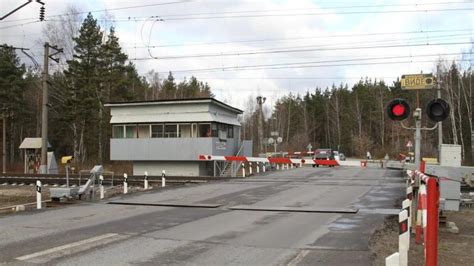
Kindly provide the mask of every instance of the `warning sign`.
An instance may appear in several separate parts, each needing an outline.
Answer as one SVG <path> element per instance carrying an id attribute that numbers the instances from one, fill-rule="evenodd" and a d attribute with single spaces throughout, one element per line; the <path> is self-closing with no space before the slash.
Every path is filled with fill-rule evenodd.
<path id="1" fill-rule="evenodd" d="M 436 83 L 432 74 L 409 74 L 407 75 L 402 75 L 401 78 L 401 88 L 407 90 L 428 89 L 432 89 Z"/>

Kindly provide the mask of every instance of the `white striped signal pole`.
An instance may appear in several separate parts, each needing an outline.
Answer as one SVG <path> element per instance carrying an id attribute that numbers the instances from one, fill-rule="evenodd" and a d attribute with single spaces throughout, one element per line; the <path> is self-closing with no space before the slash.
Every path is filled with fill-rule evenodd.
<path id="1" fill-rule="evenodd" d="M 42 209 L 42 196 L 41 194 L 42 190 L 42 186 L 41 181 L 37 180 L 36 183 L 36 188 L 37 204 L 37 209 Z"/>
<path id="2" fill-rule="evenodd" d="M 144 189 L 147 190 L 148 188 L 148 174 L 146 170 L 144 173 Z"/>
<path id="3" fill-rule="evenodd" d="M 123 174 L 124 179 L 123 184 L 123 193 L 126 194 L 128 193 L 128 186 L 127 179 L 128 177 L 126 173 Z"/>
<path id="4" fill-rule="evenodd" d="M 99 185 L 100 195 L 100 199 L 104 199 L 104 192 L 103 179 L 104 181 L 103 175 L 100 175 L 99 178 Z"/>
<path id="5" fill-rule="evenodd" d="M 411 207 L 412 201 L 409 199 L 405 199 L 402 203 L 402 209 L 407 211 L 407 216 L 408 236 L 410 235 L 411 223 L 412 223 L 411 219 L 412 213 L 412 205 Z M 408 249 L 410 245 L 410 242 L 408 239 Z"/>

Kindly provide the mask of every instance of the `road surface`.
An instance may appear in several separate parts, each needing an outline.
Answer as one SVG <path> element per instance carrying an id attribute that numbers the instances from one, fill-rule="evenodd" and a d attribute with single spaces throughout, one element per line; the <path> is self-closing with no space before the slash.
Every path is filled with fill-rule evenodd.
<path id="1" fill-rule="evenodd" d="M 369 238 L 376 227 L 381 226 L 386 215 L 399 212 L 393 205 L 404 193 L 404 184 L 400 171 L 354 167 L 324 168 L 305 167 L 291 170 L 274 172 L 241 180 L 235 180 L 155 190 L 144 193 L 124 196 L 97 203 L 85 203 L 66 207 L 0 217 L 0 264 L 23 265 L 33 263 L 43 263 L 55 265 L 155 265 L 161 264 L 182 265 L 370 265 Z M 156 206 L 163 204 L 172 206 Z"/>

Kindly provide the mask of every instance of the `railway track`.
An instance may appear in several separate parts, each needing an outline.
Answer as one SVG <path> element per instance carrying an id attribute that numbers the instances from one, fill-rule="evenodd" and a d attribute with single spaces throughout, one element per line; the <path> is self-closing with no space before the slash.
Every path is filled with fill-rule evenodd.
<path id="1" fill-rule="evenodd" d="M 0 185 L 21 185 L 19 184 L 28 185 L 35 184 L 38 180 L 42 182 L 42 184 L 55 185 L 66 185 L 66 178 L 64 175 L 24 174 L 6 174 L 0 177 Z M 192 176 L 166 176 L 166 183 L 197 183 L 219 181 L 229 180 L 237 178 L 221 177 Z M 123 183 L 124 178 L 121 176 L 104 175 L 103 185 L 118 185 Z M 69 180 L 69 184 L 72 186 L 76 186 L 83 185 L 88 180 L 89 176 L 70 175 Z M 144 180 L 144 176 L 130 176 L 126 179 L 129 185 L 143 185 Z M 148 176 L 148 181 L 150 185 L 157 183 L 161 184 L 161 176 Z"/>

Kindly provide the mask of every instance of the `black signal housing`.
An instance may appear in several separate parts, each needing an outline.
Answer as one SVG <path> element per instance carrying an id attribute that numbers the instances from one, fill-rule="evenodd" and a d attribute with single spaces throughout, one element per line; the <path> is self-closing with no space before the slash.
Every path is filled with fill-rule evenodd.
<path id="1" fill-rule="evenodd" d="M 430 120 L 434 121 L 435 122 L 440 122 L 446 119 L 449 115 L 450 111 L 450 106 L 445 100 L 438 98 L 429 102 L 426 108 L 426 112 Z"/>

